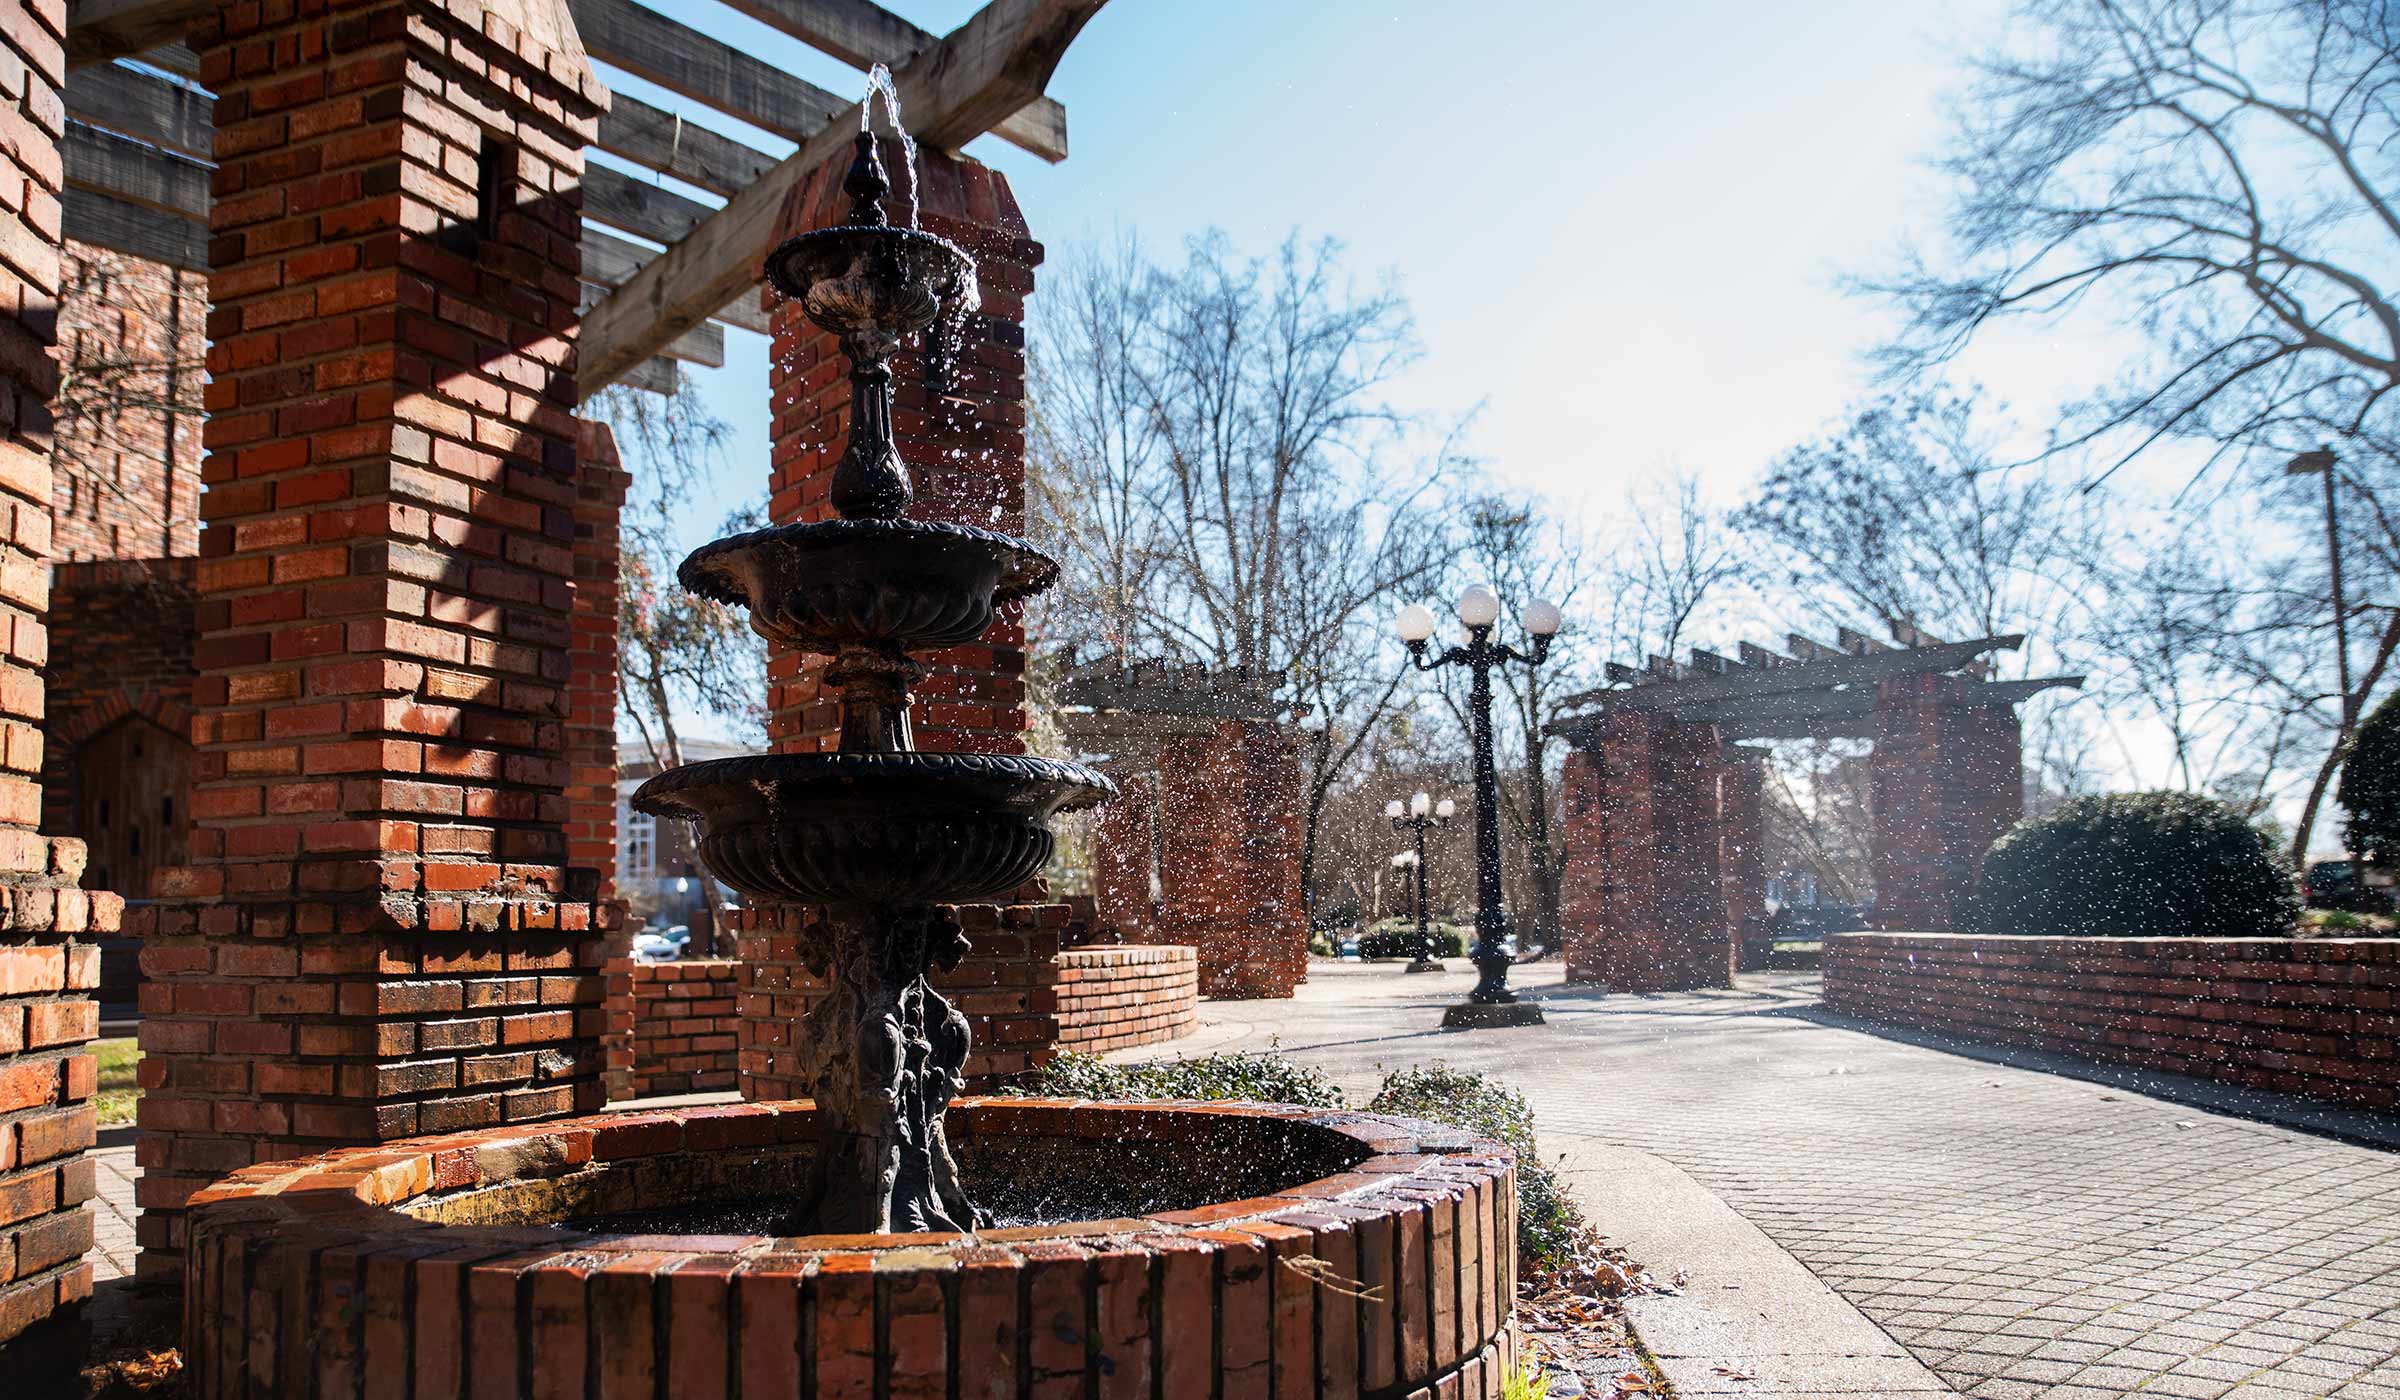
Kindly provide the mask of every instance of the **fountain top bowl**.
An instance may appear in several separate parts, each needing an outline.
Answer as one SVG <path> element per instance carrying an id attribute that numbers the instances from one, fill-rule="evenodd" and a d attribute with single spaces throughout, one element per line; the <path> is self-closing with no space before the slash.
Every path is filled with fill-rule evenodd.
<path id="1" fill-rule="evenodd" d="M 785 525 L 739 534 L 704 545 L 685 559 L 677 574 L 681 586 L 700 597 L 747 608 L 756 631 L 781 645 L 830 654 L 857 643 L 921 647 L 971 642 L 988 628 L 997 608 L 1039 593 L 1054 585 L 1060 569 L 1053 559 L 1016 537 L 968 525 L 910 520 L 859 518 Z"/>

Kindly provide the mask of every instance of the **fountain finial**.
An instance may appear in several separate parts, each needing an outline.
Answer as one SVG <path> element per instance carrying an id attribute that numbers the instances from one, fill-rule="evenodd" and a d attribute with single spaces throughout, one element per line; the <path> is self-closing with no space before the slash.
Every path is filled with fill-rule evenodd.
<path id="1" fill-rule="evenodd" d="M 857 134 L 855 156 L 844 179 L 843 190 L 854 201 L 848 224 L 853 225 L 883 226 L 889 223 L 881 202 L 890 189 L 889 179 L 881 159 L 878 140 L 872 131 L 863 129 Z"/>

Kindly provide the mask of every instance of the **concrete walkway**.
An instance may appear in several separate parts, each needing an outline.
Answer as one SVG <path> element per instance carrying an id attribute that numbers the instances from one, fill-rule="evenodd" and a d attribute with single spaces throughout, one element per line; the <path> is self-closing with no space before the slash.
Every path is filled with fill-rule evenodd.
<path id="1" fill-rule="evenodd" d="M 1636 1247 L 1655 1273 L 1692 1272 L 1692 1294 L 1731 1282 L 1715 1234 L 1673 1226 L 1680 1204 L 1643 1163 L 1662 1161 L 1724 1203 L 1950 1386 L 1973 1397 L 2161 1395 L 2202 1399 L 2302 1396 L 2400 1400 L 2400 1154 L 2153 1098 L 2125 1088 L 1972 1057 L 1821 1019 L 1809 975 L 1765 974 L 1740 992 L 1616 997 L 1560 986 L 1556 967 L 1522 969 L 1551 1024 L 1530 1030 L 1442 1032 L 1438 1012 L 1470 984 L 1462 963 L 1449 976 L 1403 976 L 1396 965 L 1318 965 L 1296 1002 L 1205 1003 L 1202 1027 L 1175 1052 L 1273 1047 L 1327 1070 L 1361 1101 L 1388 1069 L 1436 1059 L 1505 1076 L 1533 1100 L 1547 1154 L 1560 1155 L 1607 1232 Z M 1760 1380 L 1754 1393 L 1827 1394 L 1919 1390 L 1875 1382 L 1876 1367 L 1853 1367 L 1820 1390 Z M 1741 1304 L 1769 1324 L 1778 1308 L 1750 1295 Z M 2400 1132 L 2400 1123 L 2353 1120 L 2354 1128 Z M 2255 1099 L 2253 1110 L 2305 1107 Z"/>

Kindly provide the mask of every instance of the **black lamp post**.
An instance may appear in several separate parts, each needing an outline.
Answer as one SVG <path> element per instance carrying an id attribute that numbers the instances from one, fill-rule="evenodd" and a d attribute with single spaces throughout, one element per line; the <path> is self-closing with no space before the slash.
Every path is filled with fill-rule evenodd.
<path id="1" fill-rule="evenodd" d="M 1535 1025 L 1544 1019 L 1538 1006 L 1519 1002 L 1507 982 L 1511 959 L 1504 946 L 1508 928 L 1502 893 L 1490 672 L 1495 665 L 1512 662 L 1532 668 L 1542 664 L 1562 620 L 1558 607 L 1542 599 L 1529 604 L 1521 620 L 1530 645 L 1524 653 L 1490 638 L 1501 604 L 1492 590 L 1476 584 L 1463 591 L 1456 610 L 1468 633 L 1468 644 L 1446 648 L 1438 657 L 1428 660 L 1428 645 L 1436 625 L 1432 612 L 1420 604 L 1410 604 L 1396 618 L 1396 629 L 1420 671 L 1462 664 L 1472 670 L 1469 702 L 1474 766 L 1478 899 L 1476 944 L 1472 954 L 1481 977 L 1466 1001 L 1445 1013 L 1445 1026 Z"/>
<path id="2" fill-rule="evenodd" d="M 1417 957 L 1405 969 L 1409 974 L 1444 970 L 1436 957 L 1434 941 L 1429 930 L 1428 877 L 1425 846 L 1427 832 L 1445 826 L 1455 813 L 1455 803 L 1446 797 L 1436 805 L 1425 792 L 1419 792 L 1406 804 L 1395 798 L 1385 808 L 1395 831 L 1412 831 L 1414 836 L 1414 851 L 1395 858 L 1395 864 L 1404 864 L 1414 870 Z"/>

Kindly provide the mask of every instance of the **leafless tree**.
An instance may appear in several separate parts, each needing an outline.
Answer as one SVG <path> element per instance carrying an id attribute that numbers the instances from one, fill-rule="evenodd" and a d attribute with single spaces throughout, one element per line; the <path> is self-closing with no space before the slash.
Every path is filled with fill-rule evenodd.
<path id="1" fill-rule="evenodd" d="M 1289 239 L 1267 258 L 1245 258 L 1214 233 L 1192 240 L 1180 264 L 1163 266 L 1126 239 L 1108 251 L 1071 256 L 1036 329 L 1033 377 L 1037 400 L 1029 463 L 1036 535 L 1067 558 L 1070 583 L 1038 623 L 1052 642 L 1290 674 L 1293 700 L 1317 718 L 1306 754 L 1304 876 L 1313 876 L 1320 822 L 1329 792 L 1393 709 L 1403 673 L 1383 630 L 1389 612 L 1436 577 L 1450 554 L 1439 494 L 1459 449 L 1389 403 L 1391 381 L 1416 353 L 1407 303 L 1388 283 L 1361 288 L 1344 273 L 1339 245 Z"/>
<path id="2" fill-rule="evenodd" d="M 677 515 L 704 483 L 730 432 L 679 370 L 678 392 L 667 397 L 614 385 L 587 406 L 587 413 L 609 424 L 634 481 L 620 518 L 619 700 L 623 715 L 635 727 L 656 767 L 679 766 L 686 760 L 678 715 L 702 713 L 733 721 L 739 728 L 763 740 L 766 651 L 739 611 L 695 596 L 675 583 L 674 573 L 686 548 Z M 763 523 L 763 506 L 755 504 L 730 512 L 719 533 L 756 528 Z"/>

